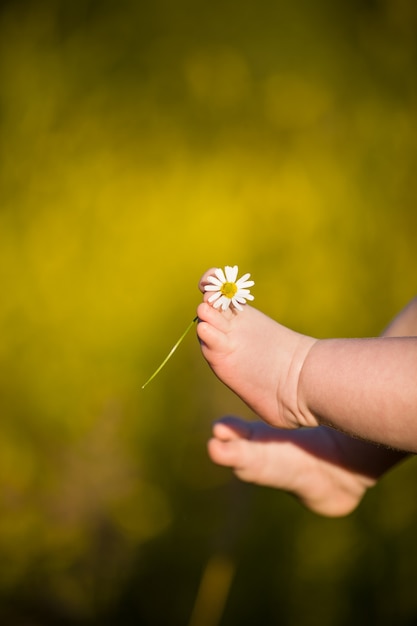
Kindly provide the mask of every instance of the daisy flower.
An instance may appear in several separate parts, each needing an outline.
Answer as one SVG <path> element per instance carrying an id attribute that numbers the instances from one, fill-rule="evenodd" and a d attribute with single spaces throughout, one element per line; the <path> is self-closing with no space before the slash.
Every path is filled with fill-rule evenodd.
<path id="1" fill-rule="evenodd" d="M 203 289 L 207 292 L 213 292 L 208 299 L 209 303 L 212 303 L 214 308 L 220 308 L 224 311 L 232 306 L 239 310 L 243 310 L 242 306 L 248 300 L 254 300 L 254 298 L 250 293 L 249 287 L 254 286 L 254 281 L 248 280 L 251 274 L 247 273 L 237 280 L 238 270 L 238 266 L 226 266 L 224 270 L 219 268 L 214 271 L 214 275 L 207 277 L 209 284 Z M 142 386 L 142 390 L 153 380 L 165 365 L 177 349 L 196 322 L 198 322 L 198 316 L 193 319 L 165 358 L 156 370 Z"/>
<path id="2" fill-rule="evenodd" d="M 243 309 L 241 305 L 245 304 L 247 300 L 254 300 L 254 298 L 250 293 L 249 287 L 254 286 L 254 281 L 249 280 L 250 274 L 245 274 L 237 280 L 238 270 L 238 265 L 232 266 L 227 266 L 223 269 L 219 268 L 215 270 L 214 275 L 208 277 L 207 280 L 210 284 L 206 285 L 204 289 L 207 292 L 213 292 L 208 299 L 208 302 L 212 304 L 214 308 L 220 308 L 224 311 L 228 309 L 230 305 L 241 311 Z"/>

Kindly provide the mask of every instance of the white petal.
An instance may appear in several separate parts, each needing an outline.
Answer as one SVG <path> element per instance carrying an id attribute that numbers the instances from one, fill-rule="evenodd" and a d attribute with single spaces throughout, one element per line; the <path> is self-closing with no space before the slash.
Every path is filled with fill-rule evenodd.
<path id="1" fill-rule="evenodd" d="M 240 284 L 241 283 L 245 281 L 250 277 L 250 273 L 248 273 L 244 274 L 241 278 L 240 276 L 239 280 L 236 282 Z"/>
<path id="2" fill-rule="evenodd" d="M 235 295 L 235 297 L 247 297 L 250 293 L 251 292 L 247 289 L 238 289 L 238 290 Z"/>
<path id="3" fill-rule="evenodd" d="M 221 307 L 224 311 L 224 303 L 225 299 L 224 296 L 219 297 L 221 298 L 216 299 L 218 300 L 213 304 L 214 309 L 215 307 L 216 309 Z"/>
<path id="4" fill-rule="evenodd" d="M 222 285 L 207 285 L 204 287 L 204 291 L 219 291 L 221 286 Z"/>
<path id="5" fill-rule="evenodd" d="M 223 284 L 224 280 L 223 282 L 219 280 L 219 279 L 214 276 L 211 275 L 207 277 L 207 281 L 211 283 L 212 284 L 216 285 L 220 287 Z"/>
<path id="6" fill-rule="evenodd" d="M 221 293 L 217 291 L 218 292 L 213 293 L 208 299 L 208 302 L 211 303 L 217 300 L 221 297 Z"/>
<path id="7" fill-rule="evenodd" d="M 249 291 L 245 290 L 239 290 L 235 295 L 234 297 L 237 298 L 243 298 L 249 300 L 254 300 L 254 297 Z"/>
<path id="8" fill-rule="evenodd" d="M 215 271 L 215 274 L 221 283 L 222 284 L 224 284 L 226 282 L 227 282 L 225 275 L 222 269 L 221 268 L 217 268 Z"/>
<path id="9" fill-rule="evenodd" d="M 242 306 L 241 306 L 235 296 L 232 300 L 233 306 L 237 309 L 241 311 L 243 310 Z M 244 302 L 243 303 L 244 305 Z"/>
<path id="10" fill-rule="evenodd" d="M 243 281 L 243 283 L 240 279 L 236 284 L 238 288 L 246 288 L 251 287 L 255 284 L 254 281 Z"/>
<path id="11" fill-rule="evenodd" d="M 224 311 L 228 309 L 231 303 L 231 300 L 228 298 L 224 296 L 223 297 L 222 310 Z"/>
<path id="12" fill-rule="evenodd" d="M 230 266 L 226 266 L 225 269 L 225 273 L 227 281 L 228 282 L 234 283 L 236 280 L 238 273 L 238 266 L 236 265 L 232 267 Z"/>

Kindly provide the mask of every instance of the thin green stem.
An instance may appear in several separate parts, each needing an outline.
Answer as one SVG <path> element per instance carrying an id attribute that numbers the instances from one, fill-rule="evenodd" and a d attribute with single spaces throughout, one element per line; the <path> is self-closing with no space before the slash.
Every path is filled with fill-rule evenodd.
<path id="1" fill-rule="evenodd" d="M 157 375 L 162 369 L 171 357 L 183 340 L 194 324 L 198 319 L 197 315 L 191 322 L 186 329 L 169 353 L 160 365 L 147 381 L 142 385 L 142 389 L 144 389 Z"/>

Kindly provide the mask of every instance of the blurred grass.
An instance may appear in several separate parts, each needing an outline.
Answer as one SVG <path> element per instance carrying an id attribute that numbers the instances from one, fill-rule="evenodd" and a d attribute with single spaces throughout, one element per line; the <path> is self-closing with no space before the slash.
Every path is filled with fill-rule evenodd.
<path id="1" fill-rule="evenodd" d="M 109 623 L 184 624 L 190 619 L 204 573 L 218 553 L 231 553 L 233 576 L 221 624 L 265 623 L 310 624 L 313 613 L 322 625 L 373 622 L 411 624 L 416 614 L 408 554 L 414 554 L 415 507 L 410 504 L 416 469 L 401 470 L 376 489 L 358 513 L 342 521 L 317 520 L 281 495 L 231 482 L 229 473 L 210 465 L 204 450 L 212 419 L 229 411 L 251 416 L 210 374 L 191 335 L 146 392 L 140 388 L 196 313 L 198 277 L 211 265 L 237 264 L 255 278 L 256 305 L 292 327 L 316 336 L 376 335 L 415 292 L 412 269 L 416 264 L 416 5 L 410 0 L 368 3 L 248 2 L 121 2 L 3 1 L 0 11 L 0 272 L 3 296 L 0 300 L 0 484 L 1 619 L 8 624 Z"/>

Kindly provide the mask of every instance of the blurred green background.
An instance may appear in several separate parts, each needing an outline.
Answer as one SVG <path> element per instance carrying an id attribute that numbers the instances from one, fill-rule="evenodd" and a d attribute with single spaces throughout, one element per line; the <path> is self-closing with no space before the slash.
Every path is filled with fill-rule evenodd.
<path id="1" fill-rule="evenodd" d="M 192 332 L 160 375 L 142 392 L 142 385 L 189 323 L 200 300 L 196 282 L 207 267 L 237 264 L 255 278 L 256 306 L 287 325 L 316 337 L 376 335 L 416 291 L 417 5 L 413 0 L 331 1 L 167 0 L 20 0 L 0 3 L 0 265 L 2 292 L 0 303 L 0 622 L 12 626 L 88 625 L 205 626 L 414 624 L 417 619 L 416 464 L 405 464 L 380 483 L 352 516 L 330 521 L 304 510 L 286 494 L 237 482 L 228 470 L 211 465 L 205 450 L 213 419 L 228 412 L 253 417 L 209 372 Z"/>

